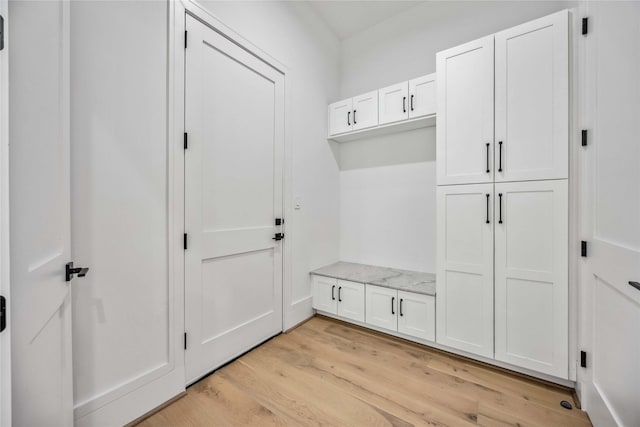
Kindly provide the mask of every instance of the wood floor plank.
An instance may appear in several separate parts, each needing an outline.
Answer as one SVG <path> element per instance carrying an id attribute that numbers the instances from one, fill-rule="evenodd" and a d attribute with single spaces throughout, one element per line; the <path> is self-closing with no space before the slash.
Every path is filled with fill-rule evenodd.
<path id="1" fill-rule="evenodd" d="M 559 407 L 560 400 L 574 401 L 569 390 L 546 384 L 396 338 L 323 317 L 316 317 L 296 328 L 262 345 L 189 388 L 185 396 L 140 423 L 142 427 L 230 426 L 241 425 L 272 426 L 284 425 L 309 426 L 327 425 L 344 426 L 396 426 L 400 427 L 426 425 L 449 426 L 479 425 L 490 426 L 590 426 L 588 418 L 581 410 L 566 410 Z"/>

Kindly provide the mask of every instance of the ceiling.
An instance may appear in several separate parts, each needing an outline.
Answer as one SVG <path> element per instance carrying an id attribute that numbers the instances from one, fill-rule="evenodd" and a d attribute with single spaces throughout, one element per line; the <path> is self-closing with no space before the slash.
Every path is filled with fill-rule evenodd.
<path id="1" fill-rule="evenodd" d="M 357 1 L 313 0 L 308 2 L 323 20 L 340 39 L 345 39 L 358 33 L 421 2 L 413 0 L 379 1 Z"/>

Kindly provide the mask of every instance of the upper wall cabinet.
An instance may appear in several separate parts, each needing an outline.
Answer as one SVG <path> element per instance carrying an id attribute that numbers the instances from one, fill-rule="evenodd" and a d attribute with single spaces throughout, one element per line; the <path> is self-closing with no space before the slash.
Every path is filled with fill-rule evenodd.
<path id="1" fill-rule="evenodd" d="M 495 34 L 495 139 L 498 144 L 495 151 L 496 170 L 495 181 L 514 181 L 568 178 L 568 48 L 568 10 L 557 13 Z"/>
<path id="2" fill-rule="evenodd" d="M 380 124 L 385 124 L 404 120 L 408 118 L 408 107 L 407 103 L 408 93 L 408 83 L 407 81 L 389 86 L 379 89 L 379 116 Z"/>
<path id="3" fill-rule="evenodd" d="M 438 53 L 436 57 L 436 64 L 438 80 L 437 95 L 438 114 L 436 119 L 437 155 L 437 185 L 471 183 L 488 183 L 493 181 L 493 145 L 494 113 L 493 98 L 494 68 L 494 37 L 490 36 Z"/>
<path id="4" fill-rule="evenodd" d="M 428 75 L 413 79 L 408 82 L 409 90 L 409 118 L 414 118 L 436 114 L 436 72 Z"/>
<path id="5" fill-rule="evenodd" d="M 436 73 L 431 74 L 390 86 L 329 105 L 329 138 L 339 142 L 347 141 L 369 136 L 397 132 L 435 125 L 436 101 Z"/>
<path id="6" fill-rule="evenodd" d="M 378 125 L 378 94 L 376 90 L 368 93 L 334 103 L 329 106 L 329 135 L 336 135 L 351 131 L 363 129 Z"/>

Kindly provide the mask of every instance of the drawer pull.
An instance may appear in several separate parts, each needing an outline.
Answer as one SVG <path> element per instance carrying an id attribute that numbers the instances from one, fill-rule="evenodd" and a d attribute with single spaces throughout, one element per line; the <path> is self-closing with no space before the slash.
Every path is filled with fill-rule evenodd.
<path id="1" fill-rule="evenodd" d="M 342 302 L 341 297 L 341 289 L 342 289 L 341 285 L 338 289 L 338 301 L 341 302 Z"/>
<path id="2" fill-rule="evenodd" d="M 395 297 L 392 297 L 391 302 L 391 311 L 394 316 L 395 314 L 394 308 L 395 309 L 394 305 L 395 301 Z"/>
<path id="3" fill-rule="evenodd" d="M 335 292 L 334 294 L 335 289 L 335 285 L 333 285 L 332 288 L 332 300 L 335 300 Z"/>
<path id="4" fill-rule="evenodd" d="M 403 308 L 402 310 L 403 304 L 403 298 L 401 298 L 399 304 L 399 312 L 400 316 L 403 316 Z"/>

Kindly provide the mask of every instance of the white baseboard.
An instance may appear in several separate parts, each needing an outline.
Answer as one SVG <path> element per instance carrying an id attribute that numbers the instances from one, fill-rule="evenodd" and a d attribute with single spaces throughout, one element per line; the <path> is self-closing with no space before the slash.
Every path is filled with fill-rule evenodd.
<path id="1" fill-rule="evenodd" d="M 293 302 L 290 306 L 285 308 L 285 314 L 284 318 L 283 331 L 287 331 L 302 322 L 308 319 L 314 315 L 314 311 L 312 307 L 312 296 L 311 295 Z"/>

